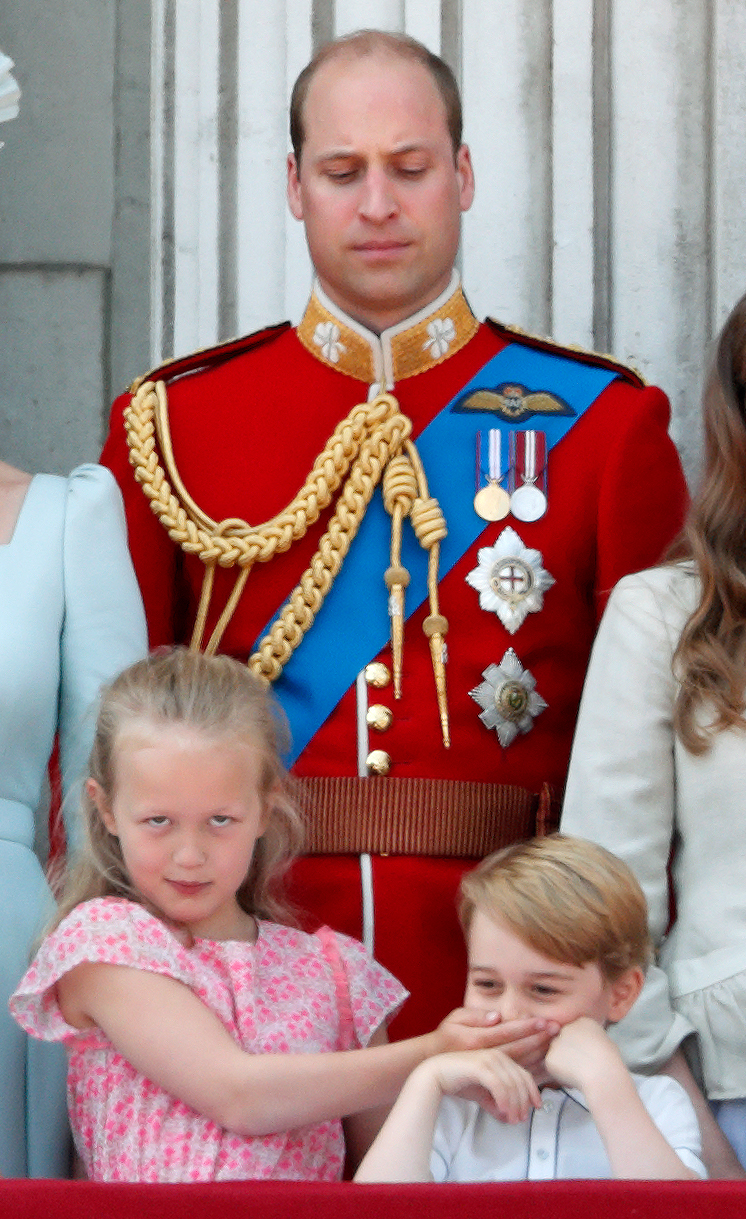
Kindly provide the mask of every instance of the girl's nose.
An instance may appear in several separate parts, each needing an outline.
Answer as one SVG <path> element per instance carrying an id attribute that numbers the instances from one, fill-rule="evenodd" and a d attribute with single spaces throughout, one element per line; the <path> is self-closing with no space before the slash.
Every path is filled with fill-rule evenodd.
<path id="1" fill-rule="evenodd" d="M 174 846 L 173 857 L 174 862 L 185 867 L 197 867 L 205 862 L 205 854 L 196 836 L 192 835 L 182 835 Z"/>

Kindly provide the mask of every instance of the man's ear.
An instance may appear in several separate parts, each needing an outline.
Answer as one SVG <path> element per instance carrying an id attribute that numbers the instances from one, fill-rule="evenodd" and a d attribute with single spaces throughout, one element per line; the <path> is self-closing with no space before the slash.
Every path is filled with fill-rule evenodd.
<path id="1" fill-rule="evenodd" d="M 470 150 L 466 144 L 462 144 L 456 155 L 456 167 L 459 186 L 459 206 L 462 213 L 470 208 L 474 198 L 475 188 L 474 172 L 471 160 Z"/>
<path id="2" fill-rule="evenodd" d="M 110 806 L 109 801 L 101 785 L 95 780 L 89 777 L 85 783 L 86 793 L 95 806 L 104 825 L 108 831 L 114 835 L 117 834 L 116 824 Z"/>
<path id="3" fill-rule="evenodd" d="M 612 1024 L 621 1020 L 630 1010 L 641 992 L 644 982 L 644 972 L 640 966 L 633 966 L 628 969 L 615 981 L 609 984 L 609 1007 L 607 1017 Z"/>
<path id="4" fill-rule="evenodd" d="M 294 153 L 289 153 L 287 160 L 287 199 L 289 208 L 294 218 L 298 220 L 303 220 L 303 209 L 300 188 L 300 176 L 298 164 Z"/>

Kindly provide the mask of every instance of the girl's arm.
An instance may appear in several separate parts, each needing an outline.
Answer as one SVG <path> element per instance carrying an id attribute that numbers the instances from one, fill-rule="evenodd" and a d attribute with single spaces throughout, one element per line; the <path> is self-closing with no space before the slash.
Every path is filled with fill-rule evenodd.
<path id="1" fill-rule="evenodd" d="M 172 1095 L 225 1128 L 245 1136 L 260 1135 L 332 1119 L 391 1103 L 411 1070 L 428 1056 L 450 1050 L 511 1043 L 516 1052 L 530 1051 L 534 1042 L 547 1037 L 537 1021 L 522 1021 L 501 1025 L 482 1013 L 457 1011 L 429 1034 L 406 1041 L 341 1052 L 297 1054 L 252 1054 L 243 1051 L 217 1018 L 185 984 L 168 977 L 126 966 L 87 963 L 76 966 L 57 983 L 58 999 L 65 1020 L 75 1028 L 98 1027 L 132 1066 Z"/>
<path id="2" fill-rule="evenodd" d="M 345 1118 L 343 1123 L 346 1153 L 346 1172 L 354 1172 L 376 1138 L 390 1111 L 390 1104 L 353 1113 Z M 388 1035 L 385 1026 L 380 1026 L 369 1040 L 368 1047 L 388 1044 Z"/>

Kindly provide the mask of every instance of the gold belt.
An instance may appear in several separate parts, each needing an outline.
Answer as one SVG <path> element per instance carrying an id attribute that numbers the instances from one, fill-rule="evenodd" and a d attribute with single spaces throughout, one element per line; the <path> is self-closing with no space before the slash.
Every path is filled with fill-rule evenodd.
<path id="1" fill-rule="evenodd" d="M 384 854 L 479 858 L 513 842 L 552 831 L 557 821 L 557 801 L 551 788 L 546 783 L 539 794 L 517 786 L 467 781 L 409 778 L 333 776 L 297 779 L 296 796 L 306 815 L 306 854 Z"/>

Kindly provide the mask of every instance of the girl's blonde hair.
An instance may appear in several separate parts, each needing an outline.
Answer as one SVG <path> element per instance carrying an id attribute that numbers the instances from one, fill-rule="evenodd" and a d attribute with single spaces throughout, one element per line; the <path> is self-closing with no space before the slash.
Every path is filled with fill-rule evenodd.
<path id="1" fill-rule="evenodd" d="M 627 865 L 600 845 L 577 838 L 555 834 L 514 844 L 493 854 L 462 878 L 459 914 L 466 935 L 476 910 L 501 921 L 533 949 L 555 961 L 580 966 L 595 962 L 606 980 L 613 983 L 632 966 L 647 967 L 651 952 L 645 896 Z"/>
<path id="2" fill-rule="evenodd" d="M 238 662 L 226 656 L 208 657 L 177 648 L 158 652 L 126 669 L 102 691 L 89 767 L 90 777 L 100 785 L 106 799 L 111 803 L 116 781 L 117 745 L 124 731 L 136 724 L 151 725 L 155 728 L 176 725 L 192 728 L 219 741 L 227 738 L 260 747 L 262 758 L 260 791 L 267 808 L 266 830 L 256 844 L 249 871 L 236 896 L 241 908 L 253 916 L 286 922 L 293 920 L 280 891 L 280 880 L 302 845 L 303 832 L 300 814 L 289 793 L 288 776 L 280 759 L 289 739 L 282 712 L 261 680 Z M 85 837 L 81 850 L 64 877 L 55 925 L 78 904 L 93 897 L 118 896 L 140 900 L 128 877 L 118 838 L 107 830 L 91 796 L 83 789 L 82 810 Z"/>
<path id="3" fill-rule="evenodd" d="M 714 733 L 733 727 L 746 729 L 744 694 L 746 679 L 746 295 L 735 305 L 719 336 L 704 393 L 703 412 L 705 447 L 705 471 L 682 535 L 670 552 L 673 560 L 692 559 L 700 581 L 699 602 L 684 626 L 674 657 L 674 670 L 679 686 L 674 708 L 674 727 L 685 747 L 696 756 L 709 750 Z"/>

